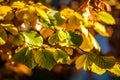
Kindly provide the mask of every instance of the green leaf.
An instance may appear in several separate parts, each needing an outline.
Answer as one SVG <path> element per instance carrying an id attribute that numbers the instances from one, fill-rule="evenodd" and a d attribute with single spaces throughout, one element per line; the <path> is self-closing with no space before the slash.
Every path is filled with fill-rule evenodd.
<path id="1" fill-rule="evenodd" d="M 16 27 L 12 24 L 1 24 L 1 26 L 5 28 L 5 30 L 9 31 L 10 33 L 14 35 L 18 34 L 18 30 L 17 27 Z"/>
<path id="2" fill-rule="evenodd" d="M 18 10 L 15 12 L 15 16 L 16 16 L 18 20 L 23 21 L 32 21 L 36 20 L 37 16 L 35 12 L 35 11 L 34 7 L 30 6 L 26 6 L 25 8 L 22 8 Z"/>
<path id="3" fill-rule="evenodd" d="M 80 21 L 76 16 L 72 16 L 71 18 L 70 16 L 69 22 L 71 25 L 76 27 L 80 26 Z"/>
<path id="4" fill-rule="evenodd" d="M 43 68 L 48 69 L 46 70 L 51 70 L 56 63 L 51 52 L 47 50 L 43 49 L 40 49 L 36 51 L 34 49 L 34 58 L 36 63 Z"/>
<path id="5" fill-rule="evenodd" d="M 43 39 L 40 34 L 39 35 L 36 31 L 30 30 L 32 31 L 28 31 L 22 32 L 23 37 L 24 35 L 25 41 L 25 42 L 28 46 L 36 48 L 36 47 L 40 47 L 43 43 Z"/>
<path id="6" fill-rule="evenodd" d="M 63 24 L 65 22 L 65 18 L 64 17 L 59 14 L 61 13 L 56 13 L 54 16 L 57 21 L 57 25 L 59 26 Z"/>
<path id="7" fill-rule="evenodd" d="M 27 66 L 32 69 L 36 66 L 36 64 L 34 60 L 32 50 L 28 48 L 21 48 L 15 51 L 15 53 L 14 58 L 13 56 L 14 60 L 14 61 L 25 64 Z"/>
<path id="8" fill-rule="evenodd" d="M 0 45 L 4 45 L 6 42 L 7 38 L 7 34 L 5 30 L 3 30 L 5 29 L 0 26 Z"/>
<path id="9" fill-rule="evenodd" d="M 98 11 L 98 16 L 104 23 L 109 24 L 115 24 L 115 20 L 112 16 L 112 15 L 104 11 L 100 11 L 99 13 Z"/>
<path id="10" fill-rule="evenodd" d="M 76 69 L 79 69 L 83 67 L 84 65 L 85 59 L 87 58 L 87 54 L 82 54 L 84 55 L 79 56 L 75 62 Z"/>
<path id="11" fill-rule="evenodd" d="M 67 35 L 68 45 L 73 46 L 80 46 L 83 40 L 82 36 L 76 32 L 69 31 L 68 33 L 67 31 Z"/>
<path id="12" fill-rule="evenodd" d="M 56 33 L 55 33 L 48 38 L 48 43 L 52 45 L 55 45 L 59 40 L 58 34 Z"/>
<path id="13" fill-rule="evenodd" d="M 62 50 L 58 49 L 57 49 L 55 53 L 53 54 L 54 58 L 55 59 L 57 63 L 62 63 L 63 64 L 67 63 L 70 59 L 67 53 Z"/>
<path id="14" fill-rule="evenodd" d="M 120 76 L 120 65 L 119 64 L 115 64 L 113 67 L 113 68 L 107 70 L 109 71 L 117 76 Z"/>
<path id="15" fill-rule="evenodd" d="M 48 16 L 50 20 L 52 26 L 53 26 L 57 25 L 57 21 L 56 21 L 55 17 L 51 16 Z"/>
<path id="16" fill-rule="evenodd" d="M 15 35 L 13 41 L 14 39 L 14 44 L 19 46 L 20 45 L 24 44 L 24 39 L 22 35 L 18 34 L 19 35 Z"/>
<path id="17" fill-rule="evenodd" d="M 66 32 L 65 32 L 60 29 L 58 32 L 58 36 L 60 41 L 62 41 L 66 39 L 67 37 Z"/>
<path id="18" fill-rule="evenodd" d="M 101 75 L 106 72 L 106 70 L 99 67 L 93 63 L 91 67 L 91 71 L 100 75 Z"/>
<path id="19" fill-rule="evenodd" d="M 112 68 L 115 64 L 115 58 L 112 56 L 101 56 L 93 53 L 89 53 L 89 55 L 88 55 L 91 61 L 95 63 L 95 65 L 96 65 L 101 68 L 104 69 L 108 69 Z"/>
<path id="20" fill-rule="evenodd" d="M 50 24 L 50 21 L 47 15 L 47 13 L 45 13 L 45 11 L 37 7 L 35 7 L 35 9 L 39 17 L 40 16 L 41 17 Z"/>

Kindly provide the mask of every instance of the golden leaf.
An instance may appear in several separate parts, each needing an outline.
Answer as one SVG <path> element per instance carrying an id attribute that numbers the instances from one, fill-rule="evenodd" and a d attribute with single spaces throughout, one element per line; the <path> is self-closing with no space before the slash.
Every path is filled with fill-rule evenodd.
<path id="1" fill-rule="evenodd" d="M 83 34 L 82 33 L 83 41 L 79 48 L 83 50 L 84 51 L 88 52 L 92 50 L 93 49 L 93 45 L 90 38 Z"/>
<path id="2" fill-rule="evenodd" d="M 51 29 L 47 28 L 42 28 L 40 31 L 40 33 L 43 37 L 44 38 L 46 39 L 47 38 L 53 34 L 55 32 Z"/>
<path id="3" fill-rule="evenodd" d="M 106 72 L 106 70 L 99 67 L 93 63 L 91 67 L 91 71 L 100 75 L 101 75 Z"/>
<path id="4" fill-rule="evenodd" d="M 84 63 L 87 57 L 87 54 L 82 54 L 84 55 L 79 56 L 75 62 L 76 69 L 79 69 L 83 67 L 84 65 Z"/>

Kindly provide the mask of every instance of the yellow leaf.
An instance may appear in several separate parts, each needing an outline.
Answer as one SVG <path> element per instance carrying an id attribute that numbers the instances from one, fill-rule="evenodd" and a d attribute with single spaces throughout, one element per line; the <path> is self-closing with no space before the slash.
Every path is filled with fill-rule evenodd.
<path id="1" fill-rule="evenodd" d="M 11 6 L 13 8 L 19 8 L 17 9 L 21 8 L 24 8 L 25 4 L 25 3 L 18 1 L 14 2 L 13 3 Z"/>
<path id="2" fill-rule="evenodd" d="M 47 15 L 44 10 L 41 9 L 37 7 L 35 7 L 35 9 L 39 17 L 40 16 L 41 17 L 50 24 L 50 21 Z"/>
<path id="3" fill-rule="evenodd" d="M 72 55 L 73 53 L 73 49 L 69 47 L 66 47 L 64 48 L 67 53 L 67 54 Z"/>
<path id="4" fill-rule="evenodd" d="M 93 63 L 91 67 L 91 71 L 100 75 L 101 75 L 106 72 L 106 70 L 99 67 Z"/>
<path id="5" fill-rule="evenodd" d="M 7 13 L 8 12 L 12 10 L 12 8 L 8 6 L 1 6 L 0 4 L 0 17 L 2 15 L 6 15 Z"/>
<path id="6" fill-rule="evenodd" d="M 97 32 L 101 35 L 106 37 L 110 37 L 111 36 L 107 31 L 105 27 L 105 26 L 98 22 L 96 22 L 94 23 L 94 27 L 93 27 L 95 31 L 96 29 L 96 33 Z"/>
<path id="7" fill-rule="evenodd" d="M 63 9 L 61 12 L 60 11 L 61 15 L 65 16 L 66 20 L 67 19 L 74 15 L 75 12 L 73 12 L 75 11 L 69 8 L 67 8 Z"/>
<path id="8" fill-rule="evenodd" d="M 107 70 L 110 71 L 112 74 L 113 72 L 116 76 L 120 76 L 120 65 L 119 64 L 115 64 L 113 68 Z"/>
<path id="9" fill-rule="evenodd" d="M 44 38 L 46 39 L 47 38 L 53 34 L 55 32 L 51 29 L 47 28 L 42 28 L 40 31 L 40 33 L 43 37 Z"/>
<path id="10" fill-rule="evenodd" d="M 88 52 L 92 50 L 93 49 L 93 45 L 90 38 L 83 34 L 82 33 L 83 41 L 79 48 L 83 50 L 84 51 Z"/>
<path id="11" fill-rule="evenodd" d="M 84 25 L 80 25 L 80 29 L 83 34 L 87 37 L 88 37 L 88 31 L 87 27 L 86 29 Z"/>
<path id="12" fill-rule="evenodd" d="M 87 54 L 82 54 L 84 55 L 79 56 L 75 62 L 75 65 L 76 69 L 79 69 L 83 67 L 84 65 L 84 63 L 87 57 Z"/>
<path id="13" fill-rule="evenodd" d="M 96 50 L 100 51 L 101 50 L 99 44 L 98 43 L 91 33 L 88 33 L 89 37 L 90 38 L 93 45 Z"/>
<path id="14" fill-rule="evenodd" d="M 17 10 L 15 14 L 18 20 L 22 21 L 26 20 L 27 21 L 31 21 L 35 20 L 37 16 L 36 17 L 35 11 L 32 7 L 32 10 L 31 7 L 26 7 L 24 8 L 23 8 L 19 10 Z"/>

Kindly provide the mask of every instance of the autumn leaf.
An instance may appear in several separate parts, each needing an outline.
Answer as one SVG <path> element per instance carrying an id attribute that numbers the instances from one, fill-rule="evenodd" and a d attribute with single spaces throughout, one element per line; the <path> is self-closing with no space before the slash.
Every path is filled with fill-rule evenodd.
<path id="1" fill-rule="evenodd" d="M 59 38 L 57 33 L 55 33 L 51 35 L 48 39 L 48 43 L 52 45 L 55 45 L 57 42 L 58 44 Z"/>
<path id="2" fill-rule="evenodd" d="M 39 34 L 35 31 L 32 30 L 28 31 L 22 32 L 22 34 L 25 40 L 25 43 L 30 47 L 35 47 L 33 48 L 40 47 L 41 47 L 43 43 L 43 39 L 40 34 Z"/>
<path id="3" fill-rule="evenodd" d="M 47 50 L 43 49 L 40 49 L 36 51 L 34 50 L 33 49 L 34 57 L 35 61 L 38 65 L 39 66 L 46 69 L 50 71 L 56 63 L 56 61 L 55 61 L 51 52 Z"/>
<path id="4" fill-rule="evenodd" d="M 106 69 L 103 69 L 93 63 L 91 67 L 91 71 L 100 75 L 101 75 L 106 72 Z"/>
<path id="5" fill-rule="evenodd" d="M 99 13 L 98 11 L 98 16 L 101 20 L 102 21 L 107 24 L 115 24 L 115 20 L 112 16 L 112 15 L 104 11 L 100 11 Z"/>
<path id="6" fill-rule="evenodd" d="M 87 58 L 87 54 L 82 54 L 84 55 L 79 56 L 75 62 L 75 65 L 76 69 L 80 69 L 81 68 L 84 66 L 85 59 Z"/>
<path id="7" fill-rule="evenodd" d="M 82 33 L 83 41 L 82 43 L 79 47 L 80 49 L 87 52 L 91 51 L 93 48 L 94 47 L 91 41 L 91 39 L 83 34 Z"/>
<path id="8" fill-rule="evenodd" d="M 54 32 L 52 29 L 48 28 L 42 28 L 40 31 L 40 33 L 43 37 L 45 39 L 52 35 Z"/>
<path id="9" fill-rule="evenodd" d="M 29 68 L 33 69 L 36 65 L 36 63 L 34 61 L 32 50 L 29 48 L 19 48 L 21 49 L 17 49 L 15 52 L 15 54 L 13 58 L 16 62 L 22 63 L 29 67 Z"/>
<path id="10" fill-rule="evenodd" d="M 62 31 L 62 30 L 61 28 L 58 32 L 58 37 L 60 41 L 62 41 L 66 39 L 67 37 L 67 36 L 66 32 Z"/>
<path id="11" fill-rule="evenodd" d="M 40 16 L 41 17 L 50 24 L 50 21 L 47 15 L 44 10 L 41 9 L 37 7 L 35 7 L 35 9 L 39 17 Z"/>
<path id="12" fill-rule="evenodd" d="M 68 31 L 67 34 L 68 45 L 71 46 L 80 46 L 83 40 L 82 36 L 78 33 L 76 32 Z"/>
<path id="13" fill-rule="evenodd" d="M 94 27 L 93 27 L 95 31 L 96 29 L 96 33 L 97 32 L 101 35 L 106 37 L 110 37 L 111 36 L 107 31 L 105 26 L 98 22 L 96 22 L 94 23 Z"/>
<path id="14" fill-rule="evenodd" d="M 6 42 L 7 38 L 7 34 L 5 30 L 3 30 L 5 29 L 0 26 L 0 45 L 4 45 Z"/>
<path id="15" fill-rule="evenodd" d="M 70 59 L 67 53 L 62 50 L 58 49 L 57 49 L 55 53 L 53 54 L 54 58 L 55 59 L 57 63 L 62 63 L 63 64 L 67 63 Z"/>
<path id="16" fill-rule="evenodd" d="M 114 68 L 108 69 L 106 69 L 117 76 L 120 76 L 120 65 L 116 63 L 113 67 Z"/>

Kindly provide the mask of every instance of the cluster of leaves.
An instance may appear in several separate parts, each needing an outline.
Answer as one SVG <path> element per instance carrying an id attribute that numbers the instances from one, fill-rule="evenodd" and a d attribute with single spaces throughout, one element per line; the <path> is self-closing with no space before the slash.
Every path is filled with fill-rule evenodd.
<path id="1" fill-rule="evenodd" d="M 113 56 L 102 56 L 98 53 L 100 53 L 100 47 L 91 31 L 91 30 L 95 31 L 101 35 L 104 36 L 108 37 L 111 35 L 107 30 L 105 26 L 102 23 L 110 25 L 115 24 L 115 21 L 113 17 L 108 13 L 104 11 L 101 11 L 97 12 L 93 10 L 91 6 L 87 6 L 84 11 L 80 13 L 73 10 L 69 8 L 59 11 L 53 10 L 39 3 L 33 4 L 35 3 L 25 4 L 24 2 L 16 1 L 17 2 L 10 3 L 10 6 L 6 5 L 0 5 L 0 53 L 2 54 L 6 54 L 10 52 L 13 54 L 13 59 L 15 62 L 19 62 L 24 64 L 27 66 L 32 69 L 36 67 L 36 66 L 44 68 L 48 70 L 50 70 L 57 64 L 68 64 L 75 63 L 76 68 L 79 69 L 83 67 L 85 71 L 86 70 L 90 70 L 98 74 L 102 74 L 106 71 L 109 71 L 114 73 L 119 76 L 120 76 L 120 71 L 119 67 L 120 65 L 118 64 Z M 6 46 L 10 46 L 10 47 L 6 47 Z M 95 52 L 93 51 L 96 50 Z"/>

